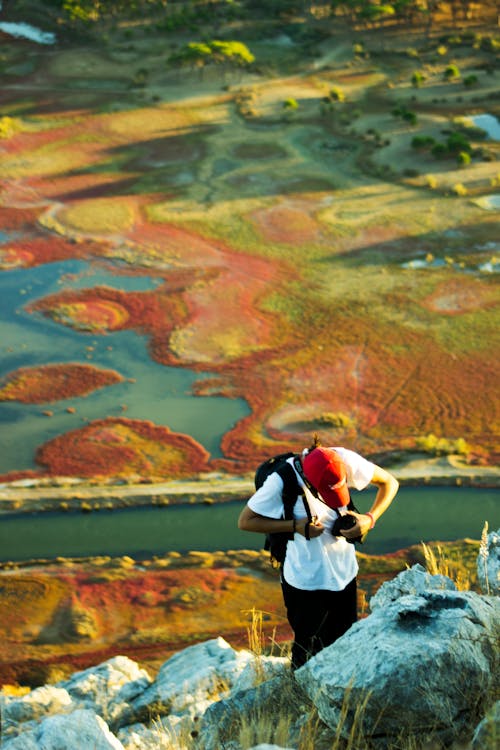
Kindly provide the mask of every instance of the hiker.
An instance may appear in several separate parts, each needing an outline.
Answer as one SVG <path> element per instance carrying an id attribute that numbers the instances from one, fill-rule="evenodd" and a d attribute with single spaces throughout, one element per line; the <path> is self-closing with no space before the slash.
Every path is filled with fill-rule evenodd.
<path id="1" fill-rule="evenodd" d="M 288 537 L 280 574 L 282 589 L 288 620 L 294 633 L 292 652 L 292 670 L 299 668 L 313 655 L 339 638 L 357 619 L 356 577 L 358 568 L 353 541 L 364 538 L 387 509 L 397 493 L 399 484 L 393 475 L 355 452 L 343 447 L 321 447 L 315 435 L 314 445 L 300 455 L 286 454 L 282 463 L 291 464 L 293 486 L 291 512 L 284 514 L 285 484 L 283 471 L 273 470 L 248 501 L 238 520 L 239 529 L 248 531 Z M 350 500 L 349 486 L 361 491 L 371 483 L 379 487 L 369 513 L 360 514 Z"/>

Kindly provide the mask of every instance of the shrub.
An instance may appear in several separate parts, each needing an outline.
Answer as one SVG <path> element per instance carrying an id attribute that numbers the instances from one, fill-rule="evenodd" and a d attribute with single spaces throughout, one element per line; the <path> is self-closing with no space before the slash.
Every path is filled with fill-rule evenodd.
<path id="1" fill-rule="evenodd" d="M 418 71 L 417 71 L 413 73 L 411 80 L 412 85 L 416 88 L 420 88 L 423 84 L 426 79 L 425 75 Z"/>
<path id="2" fill-rule="evenodd" d="M 425 436 L 418 437 L 415 442 L 418 449 L 426 453 L 438 456 L 443 455 L 449 455 L 453 454 L 466 455 L 471 449 L 463 438 L 451 439 L 442 437 L 440 438 L 431 433 Z"/>
<path id="3" fill-rule="evenodd" d="M 432 137 L 419 135 L 413 137 L 411 143 L 412 148 L 418 150 L 423 149 L 430 148 L 434 146 L 436 142 Z"/>
<path id="4" fill-rule="evenodd" d="M 471 157 L 469 153 L 465 151 L 460 151 L 457 156 L 457 161 L 460 166 L 467 166 L 469 165 L 471 161 Z"/>
<path id="5" fill-rule="evenodd" d="M 283 108 L 288 111 L 293 110 L 297 110 L 299 106 L 298 102 L 293 98 L 287 98 L 283 103 Z"/>
<path id="6" fill-rule="evenodd" d="M 460 72 L 458 66 L 455 64 L 450 64 L 445 70 L 443 75 L 445 80 L 452 80 L 460 77 Z"/>
<path id="7" fill-rule="evenodd" d="M 470 153 L 472 149 L 471 145 L 469 141 L 464 134 L 456 131 L 450 134 L 447 139 L 446 143 L 446 147 L 450 153 L 456 154 L 462 151 L 465 152 Z"/>
<path id="8" fill-rule="evenodd" d="M 333 101 L 336 101 L 341 102 L 345 100 L 345 95 L 343 91 L 337 87 L 334 87 L 330 90 L 329 95 L 329 99 Z"/>
<path id="9" fill-rule="evenodd" d="M 463 85 L 467 87 L 471 87 L 475 86 L 478 82 L 478 77 L 474 74 L 473 74 L 466 76 L 463 80 Z"/>

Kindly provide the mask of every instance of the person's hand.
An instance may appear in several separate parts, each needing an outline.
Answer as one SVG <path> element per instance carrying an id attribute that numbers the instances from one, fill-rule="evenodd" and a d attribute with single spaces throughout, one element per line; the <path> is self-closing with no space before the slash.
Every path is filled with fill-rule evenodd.
<path id="1" fill-rule="evenodd" d="M 309 527 L 308 532 L 310 539 L 318 537 L 323 533 L 324 527 L 322 523 L 314 518 L 310 523 L 307 518 L 301 519 L 296 522 L 296 531 L 302 535 L 307 538 L 306 533 L 306 525 L 309 523 Z"/>
<path id="2" fill-rule="evenodd" d="M 372 519 L 367 515 L 358 513 L 351 511 L 347 511 L 346 514 L 355 518 L 356 522 L 350 529 L 345 529 L 340 531 L 340 534 L 347 539 L 354 539 L 359 537 L 363 538 L 372 527 Z"/>

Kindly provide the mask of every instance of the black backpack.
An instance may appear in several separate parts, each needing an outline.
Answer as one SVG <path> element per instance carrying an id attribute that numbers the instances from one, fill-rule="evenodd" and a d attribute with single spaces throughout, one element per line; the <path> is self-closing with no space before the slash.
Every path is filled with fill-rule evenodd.
<path id="1" fill-rule="evenodd" d="M 282 494 L 283 504 L 283 520 L 293 520 L 293 509 L 298 497 L 304 494 L 298 482 L 294 469 L 286 460 L 296 455 L 290 452 L 277 455 L 263 462 L 256 470 L 254 479 L 256 491 L 262 486 L 269 475 L 275 472 L 283 479 L 283 490 Z M 293 539 L 293 532 L 266 533 L 265 549 L 269 551 L 272 562 L 282 565 L 285 559 L 287 544 L 288 540 Z M 309 517 L 310 513 L 307 503 L 304 504 Z"/>

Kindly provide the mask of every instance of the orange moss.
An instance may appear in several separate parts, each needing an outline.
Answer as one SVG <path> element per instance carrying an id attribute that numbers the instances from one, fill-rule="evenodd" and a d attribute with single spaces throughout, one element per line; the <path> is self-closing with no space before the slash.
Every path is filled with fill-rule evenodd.
<path id="1" fill-rule="evenodd" d="M 101 369 L 88 365 L 68 363 L 32 367 L 20 368 L 6 376 L 6 383 L 0 389 L 0 401 L 18 401 L 25 403 L 37 404 L 56 401 L 73 397 L 86 395 L 97 389 L 123 381 L 123 377 L 115 371 Z"/>
<path id="2" fill-rule="evenodd" d="M 121 418 L 109 418 L 95 421 L 82 428 L 61 435 L 46 443 L 37 450 L 36 461 L 46 467 L 51 475 L 93 477 L 123 477 L 139 475 L 158 478 L 187 477 L 207 470 L 209 455 L 202 446 L 189 436 L 171 432 L 167 427 L 155 425 L 151 422 Z"/>

